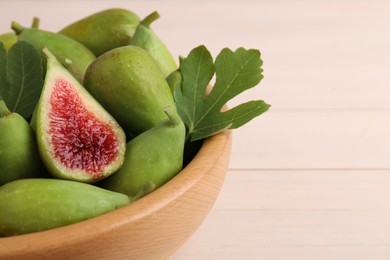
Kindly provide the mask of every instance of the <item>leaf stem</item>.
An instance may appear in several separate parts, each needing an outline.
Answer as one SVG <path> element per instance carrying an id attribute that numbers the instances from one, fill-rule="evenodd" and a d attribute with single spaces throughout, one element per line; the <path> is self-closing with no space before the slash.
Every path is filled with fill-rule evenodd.
<path id="1" fill-rule="evenodd" d="M 186 135 L 185 139 L 185 143 L 187 143 L 191 141 L 191 134 L 189 131 Z"/>

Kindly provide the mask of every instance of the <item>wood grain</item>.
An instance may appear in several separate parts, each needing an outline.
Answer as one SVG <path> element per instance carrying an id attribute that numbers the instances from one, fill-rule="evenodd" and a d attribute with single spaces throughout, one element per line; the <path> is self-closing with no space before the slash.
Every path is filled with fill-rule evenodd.
<path id="1" fill-rule="evenodd" d="M 170 259 L 180 259 L 184 255 L 186 259 L 296 259 L 387 259 L 390 253 L 389 241 L 390 217 L 390 199 L 388 195 L 390 187 L 390 176 L 387 171 L 365 171 L 361 170 L 345 171 L 310 170 L 306 171 L 298 170 L 229 171 L 223 189 L 214 209 L 199 230 L 187 244 Z"/>

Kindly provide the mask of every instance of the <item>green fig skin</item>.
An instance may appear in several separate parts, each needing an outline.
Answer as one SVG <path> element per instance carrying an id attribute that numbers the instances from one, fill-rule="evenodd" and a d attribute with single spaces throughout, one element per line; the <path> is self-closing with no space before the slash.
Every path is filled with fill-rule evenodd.
<path id="1" fill-rule="evenodd" d="M 168 77 L 169 74 L 177 69 L 177 64 L 171 53 L 165 44 L 154 31 L 150 28 L 150 24 L 161 16 L 157 12 L 153 12 L 141 21 L 136 30 L 130 42 L 130 45 L 135 45 L 147 50 L 156 61 L 164 77 Z"/>
<path id="2" fill-rule="evenodd" d="M 128 45 L 140 20 L 139 16 L 133 12 L 129 10 L 118 8 L 112 8 L 114 9 L 109 9 L 93 14 L 71 24 L 59 31 L 59 33 L 65 35 L 78 41 L 85 45 L 88 48 L 97 56 L 98 56 L 112 49 L 123 46 Z"/>
<path id="3" fill-rule="evenodd" d="M 0 42 L 2 42 L 3 43 L 6 50 L 8 51 L 16 42 L 17 41 L 17 37 L 15 33 L 13 32 L 9 32 L 0 35 Z"/>
<path id="4" fill-rule="evenodd" d="M 34 132 L 36 131 L 37 115 L 38 105 L 38 103 L 35 107 L 30 120 L 30 126 Z"/>
<path id="5" fill-rule="evenodd" d="M 38 150 L 36 141 L 35 134 L 26 120 L 20 114 L 9 112 L 4 102 L 1 99 L 0 104 L 0 185 L 19 179 L 28 178 L 43 177 L 42 173 L 46 171 L 38 154 Z"/>
<path id="6" fill-rule="evenodd" d="M 123 163 L 125 155 L 126 136 L 123 130 L 117 122 L 65 68 L 60 64 L 56 58 L 48 49 L 44 48 L 43 52 L 47 57 L 47 71 L 41 95 L 37 105 L 34 122 L 38 149 L 43 162 L 50 174 L 57 178 L 79 181 L 88 183 L 92 183 L 107 177 L 119 169 Z"/>
<path id="7" fill-rule="evenodd" d="M 89 184 L 65 180 L 40 178 L 42 179 L 25 179 L 14 181 L 0 187 L 0 236 L 13 236 L 46 230 L 71 224 L 92 218 L 109 212 L 126 205 L 130 202 L 129 197 L 123 194 L 113 192 Z"/>
<path id="8" fill-rule="evenodd" d="M 127 143 L 125 161 L 122 167 L 115 173 L 98 184 L 103 188 L 128 195 L 132 201 L 137 200 L 154 189 L 158 188 L 167 182 L 181 171 L 182 167 L 185 133 L 185 127 L 179 116 L 174 109 L 165 109 L 168 117 L 151 129 L 139 135 Z"/>
<path id="9" fill-rule="evenodd" d="M 109 51 L 98 57 L 89 67 L 85 75 L 84 86 L 103 106 L 119 123 L 124 129 L 126 133 L 131 133 L 137 135 L 153 127 L 166 117 L 163 109 L 168 106 L 175 107 L 174 100 L 167 82 L 160 72 L 157 64 L 150 54 L 140 47 L 134 46 L 124 46 Z"/>
<path id="10" fill-rule="evenodd" d="M 33 45 L 38 49 L 41 50 L 46 47 L 53 53 L 62 64 L 70 63 L 67 68 L 82 84 L 84 77 L 85 71 L 95 58 L 95 55 L 87 48 L 82 44 L 64 35 L 35 28 L 25 28 L 15 22 L 12 22 L 12 29 L 16 32 L 18 39 L 26 41 Z M 46 67 L 46 56 L 42 54 L 44 67 Z"/>

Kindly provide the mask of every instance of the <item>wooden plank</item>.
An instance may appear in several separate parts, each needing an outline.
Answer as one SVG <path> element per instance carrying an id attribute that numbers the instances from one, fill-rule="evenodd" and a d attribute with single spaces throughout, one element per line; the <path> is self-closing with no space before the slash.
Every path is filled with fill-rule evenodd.
<path id="1" fill-rule="evenodd" d="M 180 259 L 251 259 L 274 260 L 297 259 L 304 260 L 319 259 L 323 260 L 334 259 L 355 259 L 359 260 L 376 259 L 387 259 L 390 255 L 389 237 L 388 232 L 390 226 L 388 222 L 390 211 L 336 211 L 286 211 L 282 210 L 268 212 L 250 210 L 245 212 L 241 211 L 214 211 L 210 216 L 199 231 L 193 236 L 191 240 L 172 256 L 169 260 Z"/>
<path id="2" fill-rule="evenodd" d="M 390 173 L 381 171 L 230 171 L 226 179 L 225 185 L 213 210 L 200 228 L 194 235 L 171 259 L 264 259 L 269 260 L 302 259 L 387 259 L 390 255 L 390 221 Z"/>
<path id="3" fill-rule="evenodd" d="M 245 170 L 229 171 L 222 191 L 215 209 L 228 211 L 239 210 L 275 211 L 280 210 L 291 211 L 304 210 L 322 211 L 365 210 L 374 210 L 383 211 L 390 210 L 390 171 L 386 170 L 324 170 Z"/>
<path id="4" fill-rule="evenodd" d="M 340 111 L 324 110 L 298 111 L 268 112 L 247 125 L 234 131 L 230 168 L 241 169 L 265 168 L 278 169 L 333 168 L 355 169 L 364 168 L 390 168 L 390 162 L 389 158 L 390 148 L 390 111 L 384 110 Z"/>

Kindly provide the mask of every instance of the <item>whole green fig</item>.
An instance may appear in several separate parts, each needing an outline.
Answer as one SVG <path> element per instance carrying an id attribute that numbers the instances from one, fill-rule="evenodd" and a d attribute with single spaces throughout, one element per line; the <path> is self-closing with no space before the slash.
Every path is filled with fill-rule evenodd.
<path id="1" fill-rule="evenodd" d="M 14 181 L 0 187 L 0 236 L 9 236 L 30 233 L 67 225 L 91 218 L 111 211 L 130 203 L 128 196 L 100 188 L 89 184 L 72 181 L 56 179 L 43 179 L 25 179 Z"/>
<path id="2" fill-rule="evenodd" d="M 49 49 L 59 60 L 63 64 L 68 64 L 67 69 L 82 83 L 86 69 L 91 63 L 95 59 L 95 55 L 87 48 L 82 44 L 64 35 L 35 28 L 25 28 L 16 22 L 12 22 L 12 28 L 16 33 L 18 37 L 18 40 L 24 40 L 35 46 L 37 49 L 41 50 L 45 47 Z M 46 56 L 42 54 L 44 67 L 46 67 Z"/>
<path id="3" fill-rule="evenodd" d="M 128 45 L 135 31 L 135 29 L 139 23 L 139 19 L 138 15 L 131 11 L 119 8 L 112 8 L 114 9 L 109 9 L 93 14 L 71 24 L 62 29 L 59 33 L 63 34 L 80 42 L 88 48 L 97 56 L 99 56 L 105 52 L 118 47 Z"/>
<path id="4" fill-rule="evenodd" d="M 41 177 L 44 171 L 44 167 L 38 154 L 38 150 L 36 141 L 35 134 L 26 120 L 20 115 L 16 113 L 12 113 L 8 110 L 4 101 L 0 99 L 0 185 L 19 179 L 26 178 Z"/>
<path id="5" fill-rule="evenodd" d="M 85 75 L 84 86 L 120 124 L 126 132 L 130 132 L 135 135 L 143 132 L 153 127 L 166 117 L 163 109 L 168 106 L 175 107 L 173 97 L 167 82 L 159 70 L 158 66 L 150 54 L 143 49 L 137 46 L 124 46 L 109 51 L 98 57 L 88 68 Z"/>
<path id="6" fill-rule="evenodd" d="M 136 30 L 134 35 L 130 42 L 131 45 L 135 45 L 147 50 L 156 61 L 164 77 L 166 77 L 172 72 L 177 69 L 177 65 L 172 55 L 167 47 L 154 31 L 150 28 L 150 24 L 154 21 L 160 17 L 158 12 L 153 12 L 141 21 Z"/>
<path id="7" fill-rule="evenodd" d="M 100 183 L 101 187 L 114 191 L 126 194 L 131 197 L 132 201 L 138 199 L 152 190 L 161 186 L 177 174 L 182 169 L 185 134 L 185 127 L 180 117 L 172 107 L 165 108 L 167 118 L 163 120 L 156 126 L 139 135 L 127 143 L 126 150 L 125 161 L 122 167 L 115 173 Z"/>

